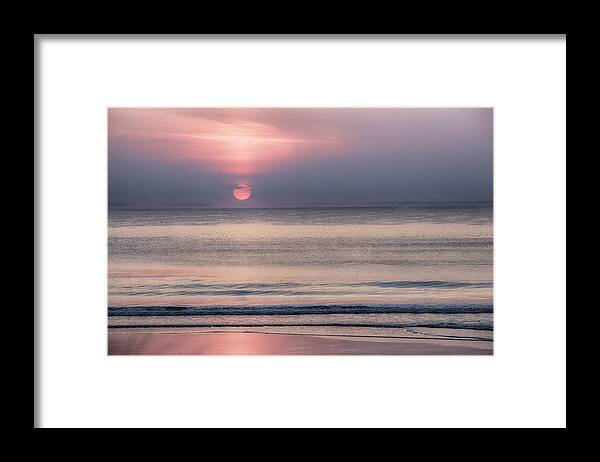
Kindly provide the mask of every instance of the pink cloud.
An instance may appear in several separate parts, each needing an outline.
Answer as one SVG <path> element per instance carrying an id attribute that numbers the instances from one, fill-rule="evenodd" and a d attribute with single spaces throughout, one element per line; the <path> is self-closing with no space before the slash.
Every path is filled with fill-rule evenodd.
<path id="1" fill-rule="evenodd" d="M 108 130 L 110 142 L 118 144 L 122 150 L 141 152 L 146 156 L 197 166 L 217 172 L 230 174 L 239 177 L 249 177 L 256 173 L 266 171 L 284 163 L 288 158 L 310 155 L 321 147 L 331 152 L 342 142 L 342 135 L 338 132 L 325 133 L 321 130 L 316 133 L 307 129 L 303 132 L 293 131 L 281 128 L 272 123 L 261 122 L 238 116 L 234 112 L 215 115 L 208 110 L 204 114 L 197 110 L 142 109 L 112 108 L 109 112 Z"/>

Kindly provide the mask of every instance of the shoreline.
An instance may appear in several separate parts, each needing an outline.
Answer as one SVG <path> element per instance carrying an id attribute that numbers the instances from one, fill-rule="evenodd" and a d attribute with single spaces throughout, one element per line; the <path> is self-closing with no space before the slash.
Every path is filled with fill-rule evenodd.
<path id="1" fill-rule="evenodd" d="M 440 337 L 386 337 L 332 334 L 304 334 L 241 332 L 123 332 L 122 328 L 113 332 L 108 331 L 108 356 L 131 355 L 493 355 L 493 340 L 487 340 Z"/>

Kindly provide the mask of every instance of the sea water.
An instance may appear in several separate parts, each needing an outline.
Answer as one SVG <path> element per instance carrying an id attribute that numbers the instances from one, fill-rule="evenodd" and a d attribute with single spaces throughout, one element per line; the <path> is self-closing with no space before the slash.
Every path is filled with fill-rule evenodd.
<path id="1" fill-rule="evenodd" d="M 472 203 L 403 203 L 380 207 L 351 208 L 229 209 L 175 208 L 110 209 L 108 215 L 108 311 L 110 328 L 221 332 L 269 332 L 305 334 L 375 336 L 431 336 L 491 339 L 493 327 L 493 208 L 490 202 Z"/>

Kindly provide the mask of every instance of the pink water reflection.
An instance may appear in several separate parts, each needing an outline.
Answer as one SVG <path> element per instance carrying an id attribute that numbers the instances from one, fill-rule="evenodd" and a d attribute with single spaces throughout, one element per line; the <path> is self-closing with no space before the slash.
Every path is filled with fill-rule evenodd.
<path id="1" fill-rule="evenodd" d="M 385 355 L 412 354 L 421 355 L 425 354 L 438 355 L 446 354 L 489 355 L 493 353 L 492 342 L 480 341 L 432 340 L 426 339 L 375 339 L 322 337 L 316 336 L 242 333 L 221 333 L 215 334 L 193 333 L 180 334 L 174 333 L 118 333 L 109 333 L 108 355 L 115 355 Z"/>

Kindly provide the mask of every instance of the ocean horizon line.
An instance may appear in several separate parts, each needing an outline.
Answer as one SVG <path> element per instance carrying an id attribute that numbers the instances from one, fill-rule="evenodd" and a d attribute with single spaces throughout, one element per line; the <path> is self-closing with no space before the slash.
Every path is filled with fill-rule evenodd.
<path id="1" fill-rule="evenodd" d="M 414 201 L 376 202 L 356 204 L 329 203 L 297 205 L 289 204 L 279 204 L 268 206 L 234 206 L 214 204 L 207 204 L 199 202 L 179 202 L 157 203 L 108 203 L 108 210 L 117 210 L 129 209 L 134 210 L 151 209 L 206 209 L 259 210 L 284 209 L 331 209 L 340 208 L 344 209 L 353 208 L 394 208 L 408 205 L 425 206 L 431 205 L 446 206 L 456 206 L 472 204 L 488 204 L 493 206 L 493 200 L 454 200 L 450 201 L 446 200 L 434 201 Z"/>

